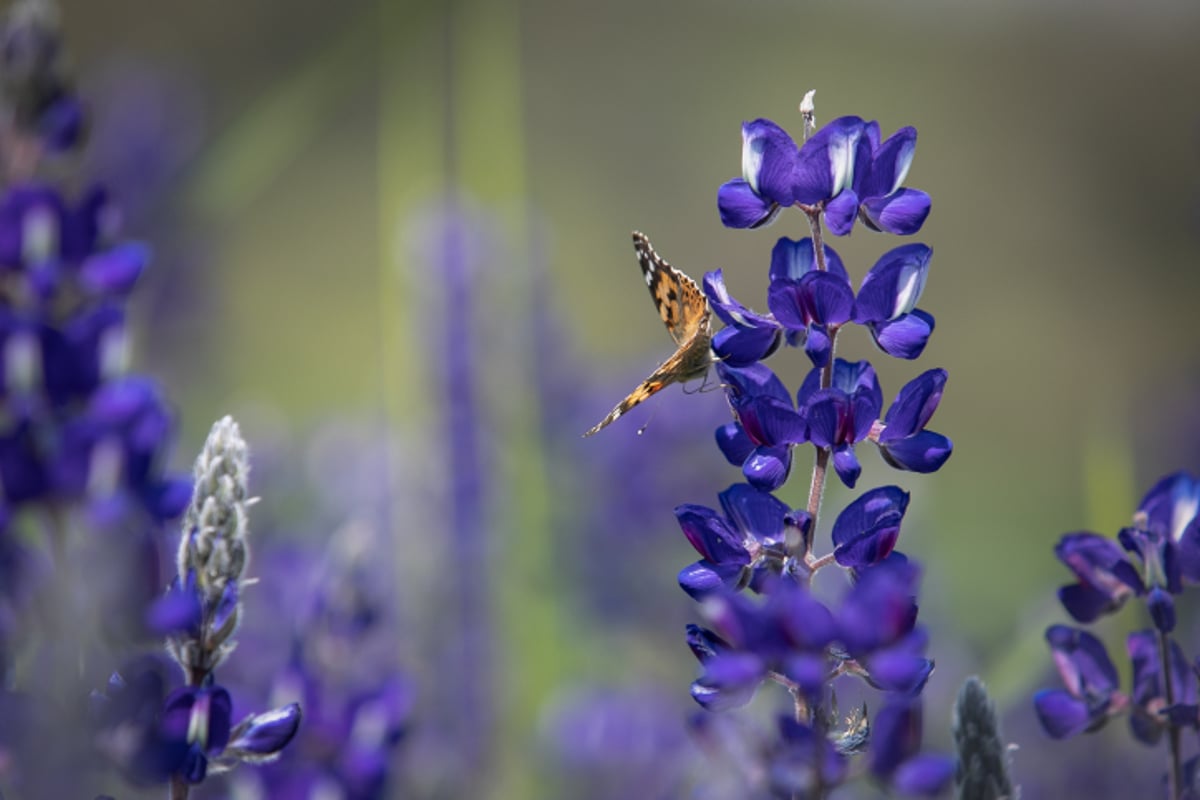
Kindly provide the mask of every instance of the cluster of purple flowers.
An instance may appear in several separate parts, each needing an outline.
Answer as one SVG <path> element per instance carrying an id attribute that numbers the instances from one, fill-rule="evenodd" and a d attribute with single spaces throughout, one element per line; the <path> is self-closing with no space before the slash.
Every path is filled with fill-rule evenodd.
<path id="1" fill-rule="evenodd" d="M 855 289 L 839 255 L 823 241 L 821 219 L 836 236 L 850 233 L 857 219 L 872 230 L 900 234 L 917 233 L 930 209 L 926 193 L 902 187 L 915 148 L 916 130 L 907 127 L 882 140 L 878 123 L 842 116 L 814 133 L 800 146 L 776 123 L 761 119 L 743 125 L 743 177 L 725 183 L 717 194 L 721 220 L 731 228 L 759 228 L 774 221 L 786 206 L 801 209 L 811 237 L 778 240 L 771 253 L 767 314 L 753 312 L 730 295 L 720 270 L 705 275 L 704 290 L 711 308 L 726 325 L 713 339 L 717 370 L 735 419 L 715 431 L 724 458 L 741 469 L 745 480 L 719 493 L 720 510 L 688 503 L 675 509 L 680 527 L 702 559 L 680 571 L 679 584 L 700 603 L 707 627 L 689 626 L 687 640 L 703 668 L 690 693 L 701 706 L 714 712 L 746 705 L 765 681 L 785 688 L 792 700 L 758 766 L 750 771 L 754 796 L 821 798 L 851 777 L 853 756 L 865 754 L 867 773 L 901 794 L 935 794 L 953 779 L 953 760 L 920 752 L 922 717 L 920 694 L 934 666 L 926 656 L 927 633 L 917 622 L 919 567 L 895 549 L 910 495 L 895 485 L 865 491 L 838 514 L 832 528 L 833 551 L 820 557 L 812 552 L 828 466 L 852 489 L 862 472 L 854 446 L 867 440 L 877 445 L 885 461 L 897 469 L 927 473 L 939 469 L 953 451 L 949 438 L 925 428 L 940 402 L 947 372 L 929 369 L 905 385 L 885 411 L 881 388 L 871 363 L 834 357 L 839 331 L 850 322 L 865 326 L 882 352 L 905 360 L 919 357 L 934 328 L 933 316 L 917 308 L 933 251 L 923 244 L 903 245 L 884 254 Z M 772 494 L 787 481 L 798 446 L 812 444 L 816 457 L 807 507 L 794 510 Z M 884 694 L 880 705 L 838 719 L 833 684 L 840 676 L 855 676 Z M 802 348 L 813 365 L 794 395 L 764 361 L 784 344 Z M 834 604 L 817 597 L 812 586 L 816 572 L 836 563 L 851 579 Z"/>
<path id="2" fill-rule="evenodd" d="M 235 481 L 224 458 L 207 451 L 197 466 L 198 492 L 190 479 L 164 470 L 177 431 L 174 416 L 155 381 L 127 370 L 126 303 L 151 258 L 147 246 L 122 239 L 119 211 L 99 185 L 68 193 L 46 178 L 71 166 L 62 156 L 81 146 L 86 127 L 83 106 L 61 65 L 59 20 L 53 4 L 40 0 L 22 0 L 11 7 L 0 25 L 0 163 L 5 173 L 0 199 L 0 556 L 0 728 L 0 786 L 19 797 L 79 796 L 86 785 L 102 786 L 112 764 L 136 782 L 171 782 L 173 797 L 186 797 L 188 784 L 202 781 L 210 762 L 224 766 L 273 758 L 294 734 L 300 716 L 294 705 L 233 724 L 230 694 L 212 680 L 212 669 L 229 654 L 241 607 L 238 592 L 247 552 L 228 533 L 245 527 L 244 467 Z M 163 540 L 189 503 L 175 586 L 164 597 Z M 165 636 L 188 685 L 168 692 L 173 681 L 160 659 L 132 654 L 160 650 Z M 245 453 L 235 425 L 220 423 L 214 440 Z M 112 674 L 105 693 L 88 691 Z"/>
<path id="3" fill-rule="evenodd" d="M 1056 555 L 1075 575 L 1077 582 L 1062 587 L 1057 595 L 1065 610 L 1078 623 L 1089 624 L 1120 609 L 1132 597 L 1143 602 L 1152 627 L 1130 633 L 1125 646 L 1132 665 L 1132 690 L 1122 693 L 1117 671 L 1102 640 L 1082 628 L 1058 624 L 1048 628 L 1045 635 L 1065 688 L 1037 692 L 1033 704 L 1043 728 L 1052 738 L 1061 739 L 1100 729 L 1110 718 L 1127 713 L 1133 738 L 1151 747 L 1166 739 L 1168 746 L 1167 788 L 1169 798 L 1200 797 L 1200 755 L 1183 762 L 1181 735 L 1186 728 L 1200 733 L 1200 703 L 1197 680 L 1200 661 L 1189 660 L 1176 640 L 1176 600 L 1186 584 L 1200 583 L 1200 480 L 1182 471 L 1163 478 L 1143 497 L 1130 526 L 1121 529 L 1116 541 L 1087 531 L 1064 535 L 1055 549 Z"/>

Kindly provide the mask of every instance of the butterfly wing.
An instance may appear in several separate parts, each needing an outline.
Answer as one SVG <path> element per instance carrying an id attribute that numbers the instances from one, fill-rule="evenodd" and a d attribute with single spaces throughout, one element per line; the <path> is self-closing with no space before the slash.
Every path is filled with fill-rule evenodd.
<path id="1" fill-rule="evenodd" d="M 662 389 L 680 379 L 681 369 L 684 352 L 681 348 L 660 366 L 625 398 L 602 420 L 582 436 L 589 437 L 595 434 L 641 403 L 648 399 Z"/>
<path id="2" fill-rule="evenodd" d="M 674 268 L 657 254 L 644 234 L 634 231 L 632 239 L 645 280 L 660 316 L 678 347 L 675 353 L 663 363 L 608 414 L 601 422 L 585 433 L 585 437 L 593 435 L 671 383 L 686 381 L 706 374 L 710 364 L 711 312 L 702 291 L 691 278 Z"/>
<path id="3" fill-rule="evenodd" d="M 708 314 L 707 302 L 694 280 L 673 267 L 654 250 L 648 238 L 643 233 L 635 231 L 632 235 L 635 249 L 645 282 L 661 318 L 676 344 L 681 347 L 690 340 L 699 328 L 702 318 Z"/>

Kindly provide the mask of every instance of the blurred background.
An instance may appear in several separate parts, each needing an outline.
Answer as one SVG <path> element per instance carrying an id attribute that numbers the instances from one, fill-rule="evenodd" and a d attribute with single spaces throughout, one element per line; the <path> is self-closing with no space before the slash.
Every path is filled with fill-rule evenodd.
<path id="1" fill-rule="evenodd" d="M 1026 796 L 1062 796 L 1067 763 L 1089 756 L 1097 785 L 1158 770 L 1159 754 L 1127 745 L 1124 729 L 1047 748 L 1029 707 L 1033 690 L 1057 684 L 1040 633 L 1062 617 L 1053 592 L 1067 577 L 1051 552 L 1059 534 L 1086 528 L 1113 535 L 1160 474 L 1200 466 L 1200 47 L 1200 6 L 1191 1 L 999 3 L 575 2 L 342 3 L 254 0 L 165 5 L 137 0 L 62 0 L 67 50 L 95 120 L 82 172 L 108 181 L 125 207 L 128 233 L 153 244 L 157 258 L 132 307 L 136 367 L 161 379 L 183 419 L 177 466 L 187 468 L 213 419 L 233 413 L 256 454 L 257 531 L 268 541 L 332 542 L 360 517 L 374 530 L 366 559 L 394 596 L 393 652 L 413 686 L 413 718 L 390 784 L 394 797 L 674 797 L 696 756 L 683 733 L 695 665 L 681 634 L 696 613 L 673 576 L 695 557 L 671 515 L 679 502 L 716 504 L 716 493 L 740 478 L 712 445 L 712 429 L 728 418 L 720 393 L 685 396 L 676 386 L 591 440 L 578 438 L 671 351 L 640 280 L 628 232 L 643 229 L 663 256 L 695 277 L 721 266 L 736 297 L 764 311 L 770 249 L 778 236 L 804 236 L 798 214 L 760 232 L 723 229 L 715 212 L 716 187 L 740 173 L 740 122 L 766 115 L 798 134 L 800 97 L 815 88 L 818 124 L 848 113 L 879 120 L 885 134 L 911 124 L 921 133 L 908 184 L 933 196 L 933 213 L 918 237 L 936 251 L 922 306 L 938 327 L 920 363 L 888 362 L 858 330 L 844 338 L 839 356 L 874 360 L 887 400 L 918 371 L 942 365 L 951 376 L 933 427 L 955 440 L 955 456 L 935 475 L 894 474 L 864 448 L 861 489 L 896 481 L 914 494 L 900 547 L 926 565 L 922 608 L 938 667 L 926 692 L 928 741 L 949 750 L 949 704 L 964 677 L 980 673 L 1001 703 Z M 833 243 L 856 281 L 894 241 L 860 228 Z M 791 352 L 771 363 L 794 391 L 806 366 Z M 782 497 L 799 506 L 808 489 L 806 454 Z M 856 495 L 831 486 L 827 514 Z M 1112 630 L 1138 623 L 1129 609 Z M 248 644 L 232 660 L 254 660 Z"/>

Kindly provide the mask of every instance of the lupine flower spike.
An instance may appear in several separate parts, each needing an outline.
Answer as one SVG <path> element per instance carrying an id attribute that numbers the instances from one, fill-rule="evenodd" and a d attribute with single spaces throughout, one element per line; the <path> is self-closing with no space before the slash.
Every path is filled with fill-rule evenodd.
<path id="1" fill-rule="evenodd" d="M 800 240 L 780 238 L 769 251 L 768 314 L 754 312 L 733 297 L 722 269 L 709 272 L 702 283 L 708 306 L 725 327 L 712 337 L 712 349 L 733 419 L 715 432 L 718 448 L 744 479 L 719 493 L 720 511 L 690 502 L 674 509 L 681 529 L 701 559 L 679 572 L 678 585 L 701 604 L 702 625 L 688 625 L 687 643 L 701 665 L 690 695 L 708 712 L 721 712 L 747 705 L 767 683 L 781 687 L 790 700 L 768 742 L 752 748 L 763 762 L 747 769 L 749 795 L 821 799 L 855 775 L 865 775 L 898 794 L 933 795 L 951 783 L 955 767 L 948 757 L 921 753 L 921 694 L 935 664 L 926 654 L 929 635 L 917 621 L 920 567 L 896 550 L 910 494 L 896 485 L 868 489 L 836 515 L 829 552 L 817 555 L 815 535 L 829 465 L 849 488 L 863 472 L 855 445 L 871 440 L 890 466 L 913 473 L 935 472 L 953 452 L 951 440 L 926 428 L 941 400 L 947 373 L 930 369 L 904 386 L 889 407 L 872 364 L 833 357 L 837 336 L 846 325 L 863 325 L 886 355 L 911 360 L 921 356 L 933 330 L 933 317 L 916 307 L 931 265 L 931 248 L 917 243 L 890 250 L 865 274 L 857 293 L 841 257 L 823 243 L 823 225 L 837 235 L 848 233 L 857 217 L 871 230 L 915 234 L 929 209 L 928 195 L 903 188 L 916 135 L 910 127 L 881 142 L 878 124 L 844 116 L 810 132 L 815 116 L 811 92 L 800 107 L 805 128 L 800 145 L 777 123 L 759 118 L 742 126 L 742 175 L 718 190 L 719 217 L 729 227 L 755 229 L 768 225 L 793 206 L 799 207 L 812 235 Z M 794 510 L 772 494 L 790 478 L 798 451 L 808 445 L 815 451 L 808 504 Z M 784 344 L 803 348 L 813 367 L 792 391 L 764 362 Z M 882 696 L 845 720 L 837 714 L 835 682 L 858 678 Z M 837 564 L 849 579 L 840 595 L 819 598 L 811 586 L 815 572 Z"/>
<path id="2" fill-rule="evenodd" d="M 185 515 L 177 560 L 178 573 L 162 603 L 162 618 L 172 620 L 175 626 L 167 641 L 169 652 L 182 669 L 187 683 L 166 698 L 164 718 L 170 731 L 187 742 L 185 754 L 172 771 L 172 797 L 177 800 L 188 797 L 188 785 L 201 783 L 209 772 L 225 771 L 242 762 L 259 763 L 276 758 L 295 734 L 300 722 L 300 705 L 294 703 L 266 713 L 248 716 L 235 726 L 230 691 L 216 683 L 214 672 L 237 647 L 233 638 L 242 616 L 244 590 L 251 582 L 244 577 L 249 561 L 248 510 L 253 501 L 248 491 L 249 463 L 248 447 L 232 417 L 226 417 L 215 423 L 194 466 L 195 493 Z"/>
<path id="3" fill-rule="evenodd" d="M 1200 583 L 1200 480 L 1185 471 L 1163 477 L 1143 498 L 1129 525 L 1119 532 L 1115 541 L 1089 531 L 1063 535 L 1054 552 L 1078 580 L 1059 589 L 1058 597 L 1066 612 L 1078 623 L 1088 624 L 1114 612 L 1131 600 L 1142 603 L 1151 627 L 1128 634 L 1125 649 L 1132 665 L 1132 685 L 1127 693 L 1121 690 L 1117 670 L 1102 640 L 1082 628 L 1060 624 L 1052 625 L 1044 634 L 1065 688 L 1039 690 L 1032 699 L 1040 722 L 1048 737 L 1061 739 L 1098 730 L 1116 716 L 1127 716 L 1132 737 L 1147 747 L 1166 742 L 1167 767 L 1164 780 L 1170 800 L 1199 796 L 1200 755 L 1184 761 L 1182 744 L 1184 730 L 1200 730 L 1200 691 L 1195 664 L 1176 640 L 1176 598 L 1189 586 Z"/>

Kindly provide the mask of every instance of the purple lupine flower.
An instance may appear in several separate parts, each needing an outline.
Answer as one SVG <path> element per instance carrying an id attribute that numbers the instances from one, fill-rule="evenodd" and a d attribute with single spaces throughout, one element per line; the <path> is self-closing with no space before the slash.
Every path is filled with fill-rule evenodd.
<path id="1" fill-rule="evenodd" d="M 237 698 L 252 697 L 276 710 L 249 717 L 234 727 L 229 744 L 215 763 L 224 766 L 227 760 L 263 765 L 232 772 L 227 785 L 235 795 L 251 797 L 307 797 L 323 792 L 351 798 L 378 798 L 397 790 L 396 753 L 412 727 L 417 694 L 415 683 L 397 665 L 399 654 L 392 574 L 378 554 L 385 541 L 365 519 L 353 518 L 319 546 L 270 536 L 270 530 L 256 534 L 255 571 L 270 596 L 254 593 L 260 601 L 239 633 L 240 646 L 257 654 L 258 658 L 229 660 L 222 677 Z M 293 703 L 303 709 L 303 721 L 283 751 L 271 750 L 298 720 Z"/>
<path id="2" fill-rule="evenodd" d="M 295 698 L 299 703 L 289 703 L 270 713 L 251 717 L 238 725 L 224 755 L 236 746 L 245 753 L 239 760 L 250 763 L 273 762 L 253 771 L 238 771 L 232 783 L 253 797 L 306 796 L 319 791 L 337 791 L 347 798 L 371 798 L 385 796 L 392 774 L 390 757 L 411 724 L 415 699 L 412 684 L 397 676 L 385 676 L 372 688 L 342 685 L 332 676 L 323 676 L 310 665 L 296 659 L 276 679 L 274 703 L 282 696 Z M 297 729 L 300 706 L 307 709 L 302 728 Z"/>
<path id="3" fill-rule="evenodd" d="M 924 191 L 901 188 L 910 168 L 916 144 L 917 131 L 911 127 L 901 128 L 880 144 L 878 123 L 872 122 L 866 125 L 866 136 L 871 145 L 871 159 L 869 168 L 860 172 L 861 178 L 855 187 L 859 200 L 858 216 L 869 229 L 900 235 L 910 235 L 919 231 L 931 210 L 931 199 Z"/>
<path id="4" fill-rule="evenodd" d="M 778 716 L 777 721 L 779 734 L 775 746 L 767 756 L 768 784 L 775 797 L 808 797 L 819 791 L 827 791 L 843 783 L 848 778 L 849 762 L 846 753 L 840 748 L 833 746 L 824 732 L 788 716 Z"/>
<path id="5" fill-rule="evenodd" d="M 1156 745 L 1170 722 L 1185 722 L 1196 728 L 1197 689 L 1195 677 L 1186 657 L 1176 641 L 1171 641 L 1169 647 L 1170 652 L 1171 704 L 1167 700 L 1167 688 L 1164 684 L 1159 634 L 1150 630 L 1132 632 L 1127 639 L 1127 651 L 1133 667 L 1130 726 L 1135 738 L 1147 745 Z"/>
<path id="6" fill-rule="evenodd" d="M 770 275 L 771 281 L 768 293 L 768 304 L 774 316 L 789 331 L 789 342 L 803 337 L 805 350 L 815 367 L 822 367 L 829 363 L 832 344 L 830 330 L 849 322 L 854 316 L 854 293 L 839 256 L 830 248 L 826 248 L 827 271 L 816 270 L 812 239 L 807 238 L 797 242 L 782 237 L 773 248 Z"/>
<path id="7" fill-rule="evenodd" d="M 742 125 L 742 177 L 726 182 L 718 191 L 718 208 L 722 222 L 729 228 L 755 228 L 770 224 L 781 209 L 796 202 L 794 173 L 796 168 L 797 148 L 792 138 L 775 123 L 765 119 L 758 119 Z"/>
<path id="8" fill-rule="evenodd" d="M 839 636 L 848 654 L 857 664 L 854 670 L 876 688 L 913 695 L 919 693 L 933 670 L 933 662 L 924 656 L 928 635 L 916 622 L 918 609 L 915 601 L 920 572 L 916 563 L 895 557 L 861 572 L 858 580 L 847 593 L 837 613 Z"/>
<path id="9" fill-rule="evenodd" d="M 703 283 L 704 291 L 710 306 L 726 326 L 713 337 L 711 346 L 714 353 L 725 365 L 733 367 L 747 366 L 770 356 L 781 343 L 783 331 L 779 323 L 770 317 L 751 311 L 731 296 L 726 288 L 722 270 L 706 273 Z"/>
<path id="10" fill-rule="evenodd" d="M 909 381 L 900 391 L 886 413 L 882 427 L 877 436 L 873 436 L 885 461 L 894 468 L 921 473 L 938 471 L 953 452 L 953 444 L 949 438 L 925 428 L 940 402 L 947 375 L 944 369 L 932 369 Z"/>
<path id="11" fill-rule="evenodd" d="M 820 388 L 821 369 L 812 369 L 797 393 L 797 406 L 807 422 L 807 438 L 819 447 L 828 448 L 832 451 L 835 470 L 845 485 L 853 488 L 862 469 L 853 450 L 854 444 L 867 438 L 882 409 L 882 393 L 873 368 L 867 361 L 852 362 L 836 359 L 833 366 L 831 385 L 824 389 Z"/>
<path id="12" fill-rule="evenodd" d="M 675 515 L 686 537 L 703 559 L 681 570 L 679 577 L 680 586 L 697 601 L 714 591 L 739 589 L 746 585 L 758 592 L 764 577 L 772 570 L 771 563 L 776 562 L 773 571 L 777 573 L 782 569 L 777 563 L 785 559 L 784 546 L 785 531 L 788 525 L 805 528 L 808 515 L 804 512 L 793 512 L 773 495 L 747 484 L 734 484 L 718 495 L 725 516 L 705 506 L 686 503 L 675 508 Z"/>
<path id="13" fill-rule="evenodd" d="M 1138 571 L 1126 558 L 1116 543 L 1095 533 L 1081 532 L 1063 536 L 1055 548 L 1055 554 L 1078 577 L 1078 583 L 1061 587 L 1058 594 L 1060 601 L 1071 616 L 1079 622 L 1087 623 L 1120 608 L 1129 597 L 1143 595 L 1146 590 Z"/>
<path id="14" fill-rule="evenodd" d="M 915 307 L 926 278 L 931 251 L 924 244 L 898 248 L 880 258 L 856 294 L 839 255 L 820 242 L 820 217 L 833 235 L 849 234 L 857 218 L 876 232 L 913 233 L 920 228 L 931 206 L 927 194 L 903 188 L 915 145 L 915 130 L 906 127 L 882 142 L 878 124 L 851 115 L 833 120 L 798 146 L 776 123 L 761 119 L 743 124 L 743 175 L 718 190 L 718 212 L 727 227 L 756 228 L 770 223 L 785 206 L 797 205 L 806 217 L 814 239 L 778 239 L 772 254 L 768 300 L 771 316 L 754 314 L 727 293 L 722 272 L 708 276 L 707 298 L 727 325 L 717 367 L 735 421 L 717 429 L 717 443 L 728 462 L 740 466 L 748 484 L 737 491 L 762 511 L 754 524 L 739 525 L 722 497 L 725 514 L 691 503 L 676 509 L 682 530 L 703 559 L 680 572 L 681 586 L 701 602 L 709 629 L 689 625 L 687 641 L 703 670 L 690 692 L 699 705 L 714 712 L 747 704 L 763 682 L 779 684 L 791 695 L 794 709 L 770 741 L 742 745 L 759 753 L 747 770 L 750 786 L 778 796 L 824 796 L 849 775 L 848 758 L 867 747 L 868 710 L 842 731 L 833 731 L 831 680 L 852 675 L 891 696 L 879 718 L 878 741 L 871 741 L 873 774 L 890 787 L 914 794 L 936 794 L 951 780 L 954 765 L 947 758 L 919 756 L 920 710 L 915 700 L 932 672 L 925 629 L 916 624 L 919 567 L 894 549 L 909 495 L 894 485 L 872 490 L 849 504 L 833 523 L 833 553 L 814 554 L 813 537 L 830 459 L 840 479 L 852 489 L 862 471 L 853 445 L 870 438 L 890 465 L 913 472 L 935 472 L 953 451 L 950 439 L 925 429 L 940 400 L 947 374 L 932 369 L 904 386 L 882 421 L 883 396 L 872 365 L 833 358 L 837 334 L 849 321 L 864 325 L 884 352 L 909 360 L 920 356 L 934 327 L 933 317 Z M 768 493 L 787 482 L 795 446 L 809 441 L 818 449 L 805 511 L 790 511 Z M 802 345 L 813 366 L 794 397 L 764 361 L 777 346 L 781 330 L 790 346 Z M 816 571 L 837 563 L 855 582 L 837 607 L 825 606 L 810 590 Z M 810 94 L 801 105 L 807 134 L 814 118 Z M 740 592 L 747 587 L 762 595 L 759 602 Z"/>
<path id="15" fill-rule="evenodd" d="M 727 708 L 749 701 L 758 685 L 771 673 L 778 673 L 806 694 L 817 695 L 830 669 L 825 649 L 839 634 L 832 613 L 806 590 L 789 581 L 780 580 L 760 604 L 740 594 L 724 593 L 710 595 L 705 599 L 704 612 L 716 631 L 697 630 L 688 638 L 704 669 L 704 674 L 692 684 L 692 697 L 709 710 Z"/>
<path id="16" fill-rule="evenodd" d="M 1101 727 L 1110 716 L 1128 707 L 1129 698 L 1119 691 L 1117 672 L 1102 642 L 1087 631 L 1055 624 L 1046 630 L 1046 638 L 1052 650 L 1056 666 L 1065 685 L 1066 690 L 1041 690 L 1034 696 L 1034 706 L 1043 728 L 1051 738 L 1062 739 Z"/>
<path id="17" fill-rule="evenodd" d="M 896 248 L 881 256 L 865 277 L 857 295 L 854 321 L 868 328 L 876 344 L 885 352 L 894 357 L 911 360 L 921 355 L 935 326 L 934 317 L 915 307 L 926 282 L 932 249 L 922 244 L 912 244 Z"/>
<path id="18" fill-rule="evenodd" d="M 834 523 L 832 536 L 835 547 L 834 555 L 838 565 L 856 570 L 860 570 L 882 562 L 892 553 L 899 535 L 900 527 L 909 499 L 909 494 L 894 485 L 871 490 L 863 494 L 840 512 Z"/>
<path id="19" fill-rule="evenodd" d="M 791 465 L 791 445 L 805 440 L 804 423 L 782 381 L 765 365 L 758 363 L 739 368 L 717 364 L 717 372 L 727 390 L 727 396 L 737 421 L 717 429 L 717 443 L 729 462 L 742 467 L 743 475 L 752 486 L 769 491 L 778 488 L 786 481 Z"/>
<path id="20" fill-rule="evenodd" d="M 278 757 L 283 750 L 293 739 L 299 728 L 302 714 L 300 705 L 294 702 L 271 711 L 247 716 L 231 732 L 219 760 L 228 759 L 230 764 L 245 763 L 266 763 Z"/>
<path id="21" fill-rule="evenodd" d="M 163 726 L 172 740 L 186 742 L 187 750 L 181 762 L 172 770 L 172 774 L 179 775 L 188 783 L 197 784 L 203 782 L 207 774 L 209 760 L 221 754 L 229 740 L 231 728 L 232 701 L 229 692 L 221 686 L 212 685 L 203 687 L 186 686 L 175 689 L 165 699 L 163 715 Z"/>
<path id="22" fill-rule="evenodd" d="M 1172 596 L 1182 593 L 1181 560 L 1178 555 L 1179 549 L 1174 541 L 1159 531 L 1138 529 L 1134 526 L 1119 531 L 1118 540 L 1127 552 L 1136 553 L 1142 562 L 1142 579 L 1146 585 L 1146 605 L 1156 626 L 1163 633 L 1170 633 L 1175 627 L 1175 611 Z"/>
<path id="23" fill-rule="evenodd" d="M 870 166 L 870 143 L 867 137 L 867 125 L 860 117 L 846 116 L 832 120 L 811 136 L 800 149 L 796 161 L 795 181 L 793 192 L 797 202 L 807 205 L 820 204 L 824 209 L 826 224 L 834 235 L 848 235 L 858 214 L 859 198 L 855 191 L 855 185 L 860 179 L 861 171 Z"/>
<path id="24" fill-rule="evenodd" d="M 1141 501 L 1135 519 L 1135 527 L 1162 534 L 1177 545 L 1182 576 L 1190 582 L 1200 583 L 1200 480 L 1188 473 L 1181 471 L 1160 479 Z"/>
<path id="25" fill-rule="evenodd" d="M 227 416 L 214 424 L 194 467 L 195 490 L 185 516 L 176 559 L 177 575 L 165 597 L 150 609 L 150 623 L 167 631 L 167 650 L 183 671 L 188 684 L 170 693 L 164 707 L 165 724 L 188 743 L 187 756 L 172 772 L 173 786 L 202 783 L 212 768 L 222 772 L 244 761 L 260 763 L 274 759 L 293 738 L 300 720 L 300 708 L 287 704 L 265 714 L 251 714 L 234 728 L 232 720 L 232 699 L 228 690 L 216 684 L 214 674 L 238 646 L 233 637 L 243 617 L 244 574 L 249 558 L 247 508 L 251 501 L 248 492 L 249 451 L 236 422 Z M 238 745 L 232 750 L 225 750 L 232 738 Z"/>
<path id="26" fill-rule="evenodd" d="M 870 754 L 871 773 L 879 780 L 904 795 L 933 797 L 940 794 L 954 778 L 955 765 L 953 759 L 940 755 L 920 753 L 923 719 L 920 698 L 893 698 L 875 714 L 872 723 Z"/>

